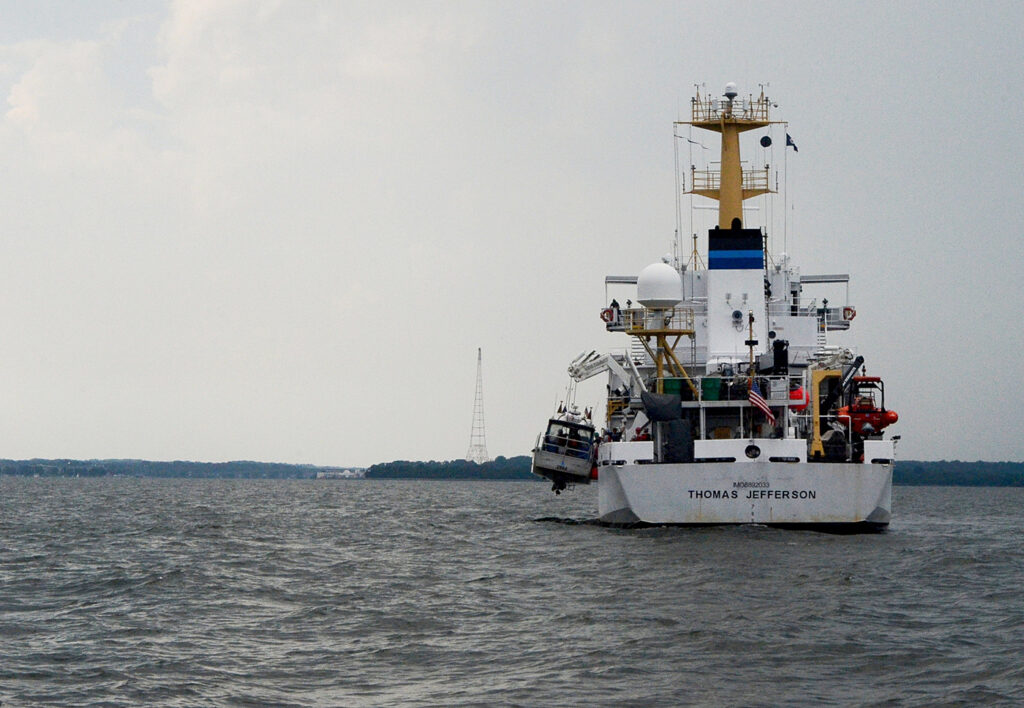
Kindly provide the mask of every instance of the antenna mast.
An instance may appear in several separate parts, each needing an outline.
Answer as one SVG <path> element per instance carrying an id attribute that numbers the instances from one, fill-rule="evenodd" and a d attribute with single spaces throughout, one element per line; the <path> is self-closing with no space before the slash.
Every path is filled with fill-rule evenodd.
<path id="1" fill-rule="evenodd" d="M 483 403 L 482 380 L 482 350 L 478 347 L 478 361 L 475 398 L 470 443 L 465 460 L 479 464 L 490 461 L 486 446 Z"/>

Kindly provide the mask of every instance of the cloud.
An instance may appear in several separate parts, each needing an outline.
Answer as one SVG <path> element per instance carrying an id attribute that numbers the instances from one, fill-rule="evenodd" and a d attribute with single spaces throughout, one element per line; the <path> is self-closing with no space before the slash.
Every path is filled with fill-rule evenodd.
<path id="1" fill-rule="evenodd" d="M 7 94 L 7 109 L 4 115 L 2 134 L 6 144 L 20 143 L 44 168 L 62 166 L 72 162 L 79 165 L 94 163 L 106 165 L 125 157 L 127 136 L 119 122 L 123 107 L 105 76 L 103 62 L 104 46 L 99 41 L 79 41 L 63 43 L 38 41 L 21 44 L 4 51 L 10 74 L 16 76 Z"/>
<path id="2" fill-rule="evenodd" d="M 949 295 L 950 254 L 977 216 L 947 197 L 956 184 L 965 185 L 964 202 L 985 205 L 983 233 L 996 234 L 998 207 L 1014 201 L 985 165 L 1022 152 L 1006 122 L 993 129 L 1000 141 L 956 126 L 985 102 L 979 93 L 945 86 L 939 69 L 955 70 L 957 88 L 985 62 L 1018 51 L 988 20 L 971 27 L 967 10 L 903 37 L 910 15 L 889 9 L 882 27 L 860 9 L 839 14 L 852 29 L 839 39 L 821 29 L 834 19 L 811 6 L 757 8 L 728 24 L 717 11 L 667 3 L 639 12 L 616 3 L 496 4 L 210 1 L 144 7 L 114 3 L 62 33 L 44 26 L 0 48 L 0 87 L 7 99 L 0 132 L 6 162 L 0 192 L 5 227 L 0 234 L 0 316 L 12 334 L 4 365 L 19 374 L 1 383 L 17 405 L 0 418 L 0 430 L 15 430 L 24 455 L 301 459 L 340 464 L 461 455 L 468 441 L 477 346 L 483 346 L 489 442 L 502 455 L 523 452 L 566 382 L 565 363 L 583 348 L 615 346 L 598 325 L 605 273 L 634 273 L 669 249 L 675 226 L 670 122 L 686 104 L 692 81 L 773 79 L 802 148 L 793 170 L 789 249 L 808 273 L 850 269 L 862 343 L 873 371 L 921 386 L 953 367 L 952 346 L 929 350 L 930 368 L 893 349 L 890 333 L 934 303 L 1006 352 L 1020 335 L 977 324 L 978 294 Z M 1008 242 L 992 236 L 974 247 L 977 263 L 1003 262 L 1013 282 Z M 895 89 L 917 86 L 930 119 L 893 120 L 905 104 Z M 912 410 L 902 416 L 904 455 L 934 427 Z M 990 37 L 976 57 L 942 54 L 957 33 L 976 34 Z M 725 43 L 752 36 L 781 38 L 733 56 L 720 52 Z M 414 422 L 401 437 L 375 423 L 399 415 Z M 907 58 L 920 53 L 940 68 L 921 76 Z M 996 368 L 997 353 L 981 351 L 978 367 Z M 911 169 L 882 169 L 889 159 L 906 160 Z M 963 269 L 977 278 L 986 265 Z"/>

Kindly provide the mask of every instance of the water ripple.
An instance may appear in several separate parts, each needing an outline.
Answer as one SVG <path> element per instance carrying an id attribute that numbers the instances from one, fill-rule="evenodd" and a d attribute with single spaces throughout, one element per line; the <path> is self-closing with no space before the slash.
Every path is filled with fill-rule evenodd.
<path id="1" fill-rule="evenodd" d="M 1024 606 L 1018 601 L 1024 558 L 1016 533 L 1024 518 L 1024 490 L 898 489 L 895 523 L 886 535 L 848 537 L 764 528 L 606 528 L 593 523 L 593 489 L 555 497 L 540 483 L 351 482 L 0 478 L 0 699 L 4 707 L 45 705 L 294 706 L 363 705 L 844 705 L 1019 704 L 1024 701 L 1024 672 L 1017 657 L 1024 640 Z"/>

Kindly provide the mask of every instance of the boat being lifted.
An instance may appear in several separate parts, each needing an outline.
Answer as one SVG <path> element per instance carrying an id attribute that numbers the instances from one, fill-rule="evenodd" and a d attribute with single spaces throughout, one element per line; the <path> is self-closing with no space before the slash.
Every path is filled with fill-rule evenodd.
<path id="1" fill-rule="evenodd" d="M 575 408 L 567 409 L 560 406 L 559 412 L 549 420 L 546 430 L 539 435 L 533 450 L 532 473 L 552 481 L 552 490 L 559 493 L 570 484 L 589 484 L 593 475 L 597 440 L 594 425 L 583 415 L 579 414 Z"/>

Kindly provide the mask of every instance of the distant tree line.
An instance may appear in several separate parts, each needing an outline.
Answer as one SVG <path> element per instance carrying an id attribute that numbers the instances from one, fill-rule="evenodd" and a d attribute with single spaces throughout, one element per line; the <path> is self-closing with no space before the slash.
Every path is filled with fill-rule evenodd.
<path id="1" fill-rule="evenodd" d="M 183 461 L 163 462 L 139 460 L 103 460 L 37 459 L 16 461 L 0 459 L 0 475 L 52 477 L 98 477 L 113 476 L 179 478 L 309 479 L 317 477 L 318 472 L 339 471 L 345 468 L 244 461 L 213 463 Z M 1024 462 L 898 461 L 895 467 L 893 481 L 898 485 L 973 486 L 1024 487 Z M 366 478 L 389 479 L 485 480 L 540 480 L 530 473 L 531 462 L 529 456 L 499 457 L 483 465 L 463 460 L 443 461 L 397 461 L 373 465 L 366 472 Z"/>
<path id="2" fill-rule="evenodd" d="M 372 465 L 366 472 L 366 478 L 385 479 L 426 479 L 449 480 L 455 479 L 500 480 L 539 480 L 540 478 L 531 474 L 531 459 L 527 455 L 508 458 L 500 456 L 493 460 L 480 464 L 464 460 L 419 462 L 409 461 L 397 461 Z"/>
<path id="3" fill-rule="evenodd" d="M 984 462 L 944 461 L 898 461 L 894 469 L 893 484 L 905 485 L 968 486 L 992 486 L 1015 487 L 1024 486 L 1024 462 Z"/>
<path id="4" fill-rule="evenodd" d="M 967 486 L 1024 486 L 1024 462 L 898 461 L 894 467 L 893 484 L 904 485 Z M 530 473 L 531 461 L 526 455 L 510 458 L 500 457 L 491 462 L 480 464 L 459 460 L 443 462 L 434 461 L 426 462 L 398 461 L 374 465 L 367 470 L 366 478 L 391 479 L 539 479 Z"/>
<path id="5" fill-rule="evenodd" d="M 30 460 L 0 460 L 0 475 L 52 477 L 93 477 L 116 476 L 174 478 L 219 478 L 280 479 L 315 478 L 318 472 L 344 469 L 291 464 L 242 461 L 214 463 L 183 461 L 155 461 L 118 459 L 114 460 L 81 460 L 59 459 L 55 460 L 34 459 Z"/>

